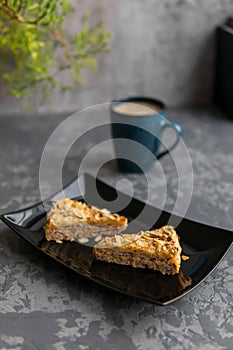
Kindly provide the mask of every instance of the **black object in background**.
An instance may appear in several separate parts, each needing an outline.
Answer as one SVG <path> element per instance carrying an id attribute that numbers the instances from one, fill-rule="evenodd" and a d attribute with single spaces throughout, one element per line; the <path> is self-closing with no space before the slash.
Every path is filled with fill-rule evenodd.
<path id="1" fill-rule="evenodd" d="M 214 102 L 225 112 L 233 119 L 233 17 L 228 19 L 227 24 L 224 25 L 217 28 L 216 43 L 216 72 L 215 81 Z"/>

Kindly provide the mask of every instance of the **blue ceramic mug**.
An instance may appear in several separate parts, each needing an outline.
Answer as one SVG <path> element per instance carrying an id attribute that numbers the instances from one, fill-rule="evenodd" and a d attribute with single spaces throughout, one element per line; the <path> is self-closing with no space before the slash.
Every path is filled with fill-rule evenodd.
<path id="1" fill-rule="evenodd" d="M 114 145 L 116 156 L 120 170 L 126 172 L 141 173 L 150 169 L 154 163 L 155 159 L 160 158 L 172 150 L 178 143 L 182 134 L 182 127 L 177 122 L 169 122 L 165 117 L 165 106 L 163 102 L 152 98 L 142 97 L 129 97 L 113 100 L 110 105 L 111 123 L 112 137 L 114 141 Z M 160 143 L 162 132 L 168 127 L 173 129 L 176 135 L 176 138 L 174 142 L 169 148 L 162 151 L 159 150 L 161 142 Z"/>

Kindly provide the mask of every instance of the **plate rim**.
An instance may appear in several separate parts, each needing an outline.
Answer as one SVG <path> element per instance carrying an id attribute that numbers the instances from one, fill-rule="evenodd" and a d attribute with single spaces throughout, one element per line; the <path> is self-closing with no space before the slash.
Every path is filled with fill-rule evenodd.
<path id="1" fill-rule="evenodd" d="M 63 188 L 57 191 L 43 201 L 39 201 L 34 204 L 28 206 L 21 209 L 19 209 L 7 212 L 0 213 L 0 219 L 1 219 L 7 215 L 12 214 L 16 214 L 33 208 L 42 204 L 44 207 L 44 203 L 45 203 L 51 200 L 54 196 L 58 194 L 62 191 L 67 188 L 80 178 L 83 177 L 85 180 L 85 177 L 90 177 L 97 180 L 98 181 L 114 190 L 115 190 L 115 188 L 97 177 L 94 177 L 93 175 L 83 172 L 80 176 L 75 178 L 67 183 Z M 183 220 L 184 219 L 189 222 L 201 225 L 209 228 L 218 229 L 222 231 L 225 231 L 225 233 L 232 234 L 232 243 L 233 241 L 233 231 L 232 231 L 228 229 L 217 226 L 207 224 L 207 223 L 193 219 L 185 217 L 181 219 Z M 180 216 L 176 214 L 172 214 L 172 212 L 165 210 L 150 204 L 147 204 L 149 207 L 152 208 L 159 210 L 164 213 L 169 215 L 173 215 L 177 218 L 181 218 Z M 137 198 L 133 197 L 131 198 L 141 204 L 146 204 L 145 202 Z M 125 196 L 130 196 L 126 194 L 118 190 L 118 192 Z M 77 198 L 79 197 L 78 195 Z"/>

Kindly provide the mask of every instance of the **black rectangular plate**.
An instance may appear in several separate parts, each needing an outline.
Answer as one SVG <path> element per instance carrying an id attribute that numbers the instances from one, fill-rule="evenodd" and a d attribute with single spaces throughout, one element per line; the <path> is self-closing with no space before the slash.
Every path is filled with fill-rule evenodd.
<path id="1" fill-rule="evenodd" d="M 60 244 L 53 242 L 46 242 L 43 229 L 46 218 L 46 214 L 54 201 L 65 196 L 81 200 L 88 198 L 88 203 L 99 206 L 97 197 L 91 203 L 93 184 L 97 187 L 98 191 L 104 199 L 110 202 L 116 198 L 116 190 L 112 187 L 88 174 L 84 174 L 48 200 L 22 210 L 0 215 L 1 220 L 21 237 L 38 249 L 69 268 L 88 278 L 105 286 L 126 294 L 157 304 L 166 305 L 184 296 L 200 284 L 216 267 L 231 247 L 233 235 L 231 231 L 213 227 L 183 218 L 176 229 L 180 237 L 183 254 L 188 255 L 190 259 L 182 263 L 180 273 L 173 276 L 165 275 L 149 269 L 138 269 L 128 266 L 124 266 L 97 261 L 92 252 L 92 247 L 75 242 L 64 242 Z M 119 213 L 131 220 L 137 217 L 146 204 L 122 193 L 118 194 L 130 203 Z M 159 218 L 153 227 L 160 227 L 167 224 L 170 214 L 148 205 L 148 214 Z M 137 222 L 137 230 L 145 229 L 146 222 Z"/>

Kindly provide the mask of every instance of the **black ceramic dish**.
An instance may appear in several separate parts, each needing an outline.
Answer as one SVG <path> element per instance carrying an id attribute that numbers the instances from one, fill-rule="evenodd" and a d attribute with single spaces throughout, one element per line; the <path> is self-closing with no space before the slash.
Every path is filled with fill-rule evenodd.
<path id="1" fill-rule="evenodd" d="M 176 229 L 180 236 L 183 253 L 191 258 L 187 261 L 182 262 L 181 271 L 178 275 L 172 276 L 165 275 L 148 269 L 140 269 L 97 261 L 93 255 L 91 247 L 75 242 L 65 242 L 61 244 L 53 242 L 47 242 L 44 238 L 43 226 L 46 219 L 46 213 L 53 202 L 64 195 L 72 198 L 83 199 L 84 194 L 89 203 L 98 206 L 98 201 L 91 202 L 93 183 L 105 200 L 111 201 L 116 198 L 116 189 L 89 175 L 85 174 L 71 183 L 62 191 L 58 193 L 44 203 L 40 203 L 26 209 L 1 215 L 1 220 L 21 237 L 38 249 L 69 268 L 90 279 L 120 292 L 151 302 L 162 305 L 166 305 L 184 296 L 196 287 L 213 271 L 231 247 L 233 234 L 229 231 L 192 221 L 184 218 Z M 129 221 L 137 217 L 142 210 L 145 204 L 133 197 L 121 214 L 127 217 Z M 170 214 L 152 207 L 148 207 L 149 215 L 157 216 L 159 211 L 160 216 L 156 223 L 155 227 L 161 227 L 168 222 Z M 146 223 L 137 222 L 137 230 L 144 229 Z M 121 193 L 120 197 L 128 197 Z M 80 190 L 80 183 L 84 189 Z"/>

